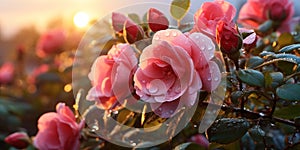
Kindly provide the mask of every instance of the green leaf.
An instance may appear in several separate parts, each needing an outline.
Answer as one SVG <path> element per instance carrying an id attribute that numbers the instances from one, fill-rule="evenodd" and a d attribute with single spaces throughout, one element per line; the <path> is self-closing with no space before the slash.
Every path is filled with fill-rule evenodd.
<path id="1" fill-rule="evenodd" d="M 275 51 L 278 52 L 280 48 L 281 48 L 283 47 L 294 43 L 294 39 L 293 35 L 292 35 L 289 33 L 282 33 L 278 38 L 277 43 L 278 41 L 277 47 L 276 45 Z"/>
<path id="2" fill-rule="evenodd" d="M 277 108 L 274 113 L 274 116 L 286 119 L 294 119 L 296 117 L 300 116 L 300 105 L 289 105 L 291 106 L 281 108 Z"/>
<path id="3" fill-rule="evenodd" d="M 281 98 L 287 100 L 296 101 L 300 100 L 300 84 L 285 84 L 281 86 L 276 89 L 276 94 Z"/>
<path id="4" fill-rule="evenodd" d="M 185 16 L 188 11 L 190 7 L 190 0 L 173 0 L 171 4 L 171 6 L 170 11 L 172 16 L 175 20 L 179 21 Z"/>
<path id="5" fill-rule="evenodd" d="M 260 65 L 264 62 L 264 59 L 260 57 L 256 56 L 252 57 L 247 61 L 247 62 L 246 66 L 249 68 L 254 68 Z"/>
<path id="6" fill-rule="evenodd" d="M 177 146 L 176 146 L 174 150 L 206 150 L 206 148 L 202 147 L 199 145 L 195 143 L 187 142 L 189 143 L 184 143 Z"/>
<path id="7" fill-rule="evenodd" d="M 208 138 L 210 142 L 214 142 L 222 144 L 228 144 L 233 142 L 239 139 L 246 133 L 250 126 L 249 122 L 245 119 L 233 118 L 223 118 L 214 122 L 210 128 L 207 131 Z"/>
<path id="8" fill-rule="evenodd" d="M 266 135 L 265 131 L 262 130 L 259 125 L 257 125 L 252 128 L 248 130 L 250 131 L 248 131 L 250 136 L 251 136 L 254 141 L 259 142 L 263 140 L 263 137 L 267 136 Z"/>
<path id="9" fill-rule="evenodd" d="M 286 52 L 290 52 L 296 49 L 300 48 L 300 44 L 291 44 L 293 45 L 289 45 L 284 47 L 279 50 L 279 52 L 283 53 Z"/>
<path id="10" fill-rule="evenodd" d="M 134 13 L 130 13 L 129 15 L 128 13 L 128 17 L 133 21 L 138 24 L 141 24 L 141 20 L 139 16 L 138 15 Z"/>
<path id="11" fill-rule="evenodd" d="M 249 85 L 254 86 L 264 87 L 264 77 L 263 73 L 262 73 L 259 71 L 251 69 L 247 69 L 245 70 L 239 70 L 237 76 L 238 74 L 239 79 L 243 81 L 244 82 Z"/>

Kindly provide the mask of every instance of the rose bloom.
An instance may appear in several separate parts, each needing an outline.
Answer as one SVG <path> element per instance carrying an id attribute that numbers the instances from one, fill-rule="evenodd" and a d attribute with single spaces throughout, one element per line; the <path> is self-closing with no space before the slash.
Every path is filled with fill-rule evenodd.
<path id="1" fill-rule="evenodd" d="M 122 103 L 123 100 L 129 96 L 130 96 L 133 90 L 133 86 L 132 80 L 134 72 L 137 67 L 137 59 L 135 53 L 133 49 L 130 45 L 126 44 L 117 44 L 112 47 L 108 53 L 108 55 L 102 55 L 97 58 L 92 66 L 91 71 L 88 76 L 92 83 L 92 87 L 89 91 L 87 97 L 88 100 L 92 100 L 96 102 L 99 107 L 105 109 L 111 109 L 118 101 Z"/>
<path id="2" fill-rule="evenodd" d="M 189 35 L 185 35 L 178 30 L 172 29 L 158 31 L 153 37 L 152 44 L 145 48 L 141 54 L 139 67 L 135 74 L 134 79 L 136 91 L 143 101 L 150 103 L 152 110 L 161 117 L 166 118 L 171 117 L 176 114 L 176 112 L 184 106 L 191 107 L 195 103 L 198 91 L 204 87 L 203 84 L 210 91 L 216 88 L 220 81 L 220 73 L 217 64 L 209 60 L 213 57 L 214 50 L 214 46 L 211 40 L 207 37 L 200 33 L 194 33 Z"/>
<path id="3" fill-rule="evenodd" d="M 54 29 L 47 32 L 42 35 L 41 36 L 38 42 L 36 50 L 38 56 L 43 57 L 50 54 L 55 54 L 61 52 L 61 50 L 63 46 L 66 41 L 66 35 L 63 30 L 58 29 Z"/>
<path id="4" fill-rule="evenodd" d="M 198 31 L 203 32 L 214 37 L 215 37 L 216 25 L 217 27 L 218 22 L 222 20 L 226 22 L 232 22 L 233 19 L 236 13 L 236 10 L 234 6 L 233 6 L 229 3 L 223 0 L 216 0 L 212 2 L 204 2 L 199 10 L 195 13 L 194 18 L 195 24 L 194 28 L 192 32 Z"/>
<path id="5" fill-rule="evenodd" d="M 289 0 L 248 0 L 243 6 L 240 11 L 238 21 L 240 23 L 245 27 L 251 29 L 256 29 L 262 24 L 268 20 L 272 20 L 279 24 L 277 31 L 284 32 L 290 32 L 289 23 L 290 22 L 294 13 L 293 1 Z"/>
<path id="6" fill-rule="evenodd" d="M 232 54 L 233 54 L 239 51 L 242 45 L 242 39 L 240 35 L 239 34 L 237 26 L 233 23 L 231 22 L 227 23 L 229 22 L 220 21 L 217 26 L 216 39 L 217 42 L 222 52 L 229 55 Z"/>
<path id="7" fill-rule="evenodd" d="M 79 142 L 81 128 L 82 129 L 84 126 L 84 121 L 82 121 L 78 124 L 77 125 L 76 120 L 74 114 L 67 105 L 66 107 L 64 103 L 58 103 L 56 106 L 56 114 L 55 112 L 51 112 L 44 114 L 39 118 L 38 123 L 38 128 L 39 130 L 35 138 L 33 143 L 35 147 L 41 150 L 78 150 L 80 146 L 80 140 Z"/>
<path id="8" fill-rule="evenodd" d="M 12 134 L 11 134 L 4 139 L 5 142 L 11 145 L 16 148 L 21 149 L 25 149 L 27 146 L 28 148 L 28 146 L 30 142 L 30 140 L 28 136 L 25 132 L 16 132 Z"/>
<path id="9" fill-rule="evenodd" d="M 7 84 L 12 82 L 13 81 L 15 69 L 13 64 L 11 63 L 5 63 L 1 66 L 0 71 L 0 84 Z"/>

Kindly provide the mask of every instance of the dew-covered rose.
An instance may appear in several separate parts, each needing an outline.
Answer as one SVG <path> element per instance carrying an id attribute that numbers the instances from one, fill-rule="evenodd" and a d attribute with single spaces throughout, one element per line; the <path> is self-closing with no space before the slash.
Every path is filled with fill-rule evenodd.
<path id="1" fill-rule="evenodd" d="M 51 112 L 44 114 L 39 118 L 38 123 L 38 128 L 39 130 L 35 138 L 33 143 L 35 147 L 41 150 L 67 150 L 65 149 L 72 150 L 78 150 L 80 146 L 80 140 L 79 142 L 81 128 L 82 129 L 84 126 L 84 121 L 78 124 L 73 113 L 67 105 L 66 107 L 64 103 L 58 103 L 56 106 L 56 112 Z"/>
<path id="2" fill-rule="evenodd" d="M 204 2 L 199 10 L 195 13 L 194 17 L 195 25 L 193 31 L 199 31 L 204 32 L 212 36 L 213 38 L 215 35 L 217 23 L 222 20 L 226 22 L 231 22 L 233 19 L 236 13 L 236 10 L 234 6 L 227 2 L 223 0 L 216 0 L 212 2 Z"/>
<path id="3" fill-rule="evenodd" d="M 126 98 L 131 95 L 133 89 L 132 82 L 134 72 L 137 66 L 137 59 L 135 53 L 133 49 L 130 45 L 126 44 L 118 44 L 113 46 L 110 50 L 107 55 L 103 55 L 98 57 L 95 61 L 88 76 L 92 83 L 92 87 L 88 93 L 87 98 L 88 100 L 92 100 L 96 102 L 98 106 L 104 109 L 111 109 L 117 102 L 122 100 Z"/>
<path id="4" fill-rule="evenodd" d="M 285 32 L 290 30 L 289 23 L 291 20 L 294 13 L 294 9 L 293 2 L 290 0 L 248 0 L 243 6 L 240 11 L 238 21 L 240 23 L 245 27 L 251 29 L 256 29 L 262 24 L 269 20 L 272 20 L 276 22 L 276 26 L 278 26 L 278 27 L 277 31 L 284 32 Z"/>
<path id="5" fill-rule="evenodd" d="M 173 116 L 180 109 L 184 106 L 190 107 L 195 103 L 198 91 L 203 88 L 201 83 L 206 84 L 206 88 L 210 90 L 214 89 L 220 81 L 220 71 L 215 63 L 209 61 L 213 56 L 214 50 L 214 46 L 211 40 L 207 37 L 200 33 L 195 33 L 188 35 L 183 34 L 179 30 L 171 29 L 158 31 L 153 37 L 152 44 L 145 48 L 140 57 L 140 62 L 138 70 L 136 72 L 134 77 L 136 92 L 144 101 L 150 103 L 151 106 L 155 113 L 161 117 L 166 118 Z"/>
<path id="6" fill-rule="evenodd" d="M 7 84 L 12 82 L 13 81 L 15 69 L 13 64 L 11 63 L 7 63 L 9 62 L 5 63 L 0 67 L 0 84 Z"/>
<path id="7" fill-rule="evenodd" d="M 47 55 L 51 54 L 55 54 L 61 52 L 63 46 L 66 41 L 66 35 L 64 31 L 60 29 L 54 29 L 47 32 L 42 35 L 41 36 L 38 42 L 36 49 L 37 55 L 41 57 L 45 57 Z"/>

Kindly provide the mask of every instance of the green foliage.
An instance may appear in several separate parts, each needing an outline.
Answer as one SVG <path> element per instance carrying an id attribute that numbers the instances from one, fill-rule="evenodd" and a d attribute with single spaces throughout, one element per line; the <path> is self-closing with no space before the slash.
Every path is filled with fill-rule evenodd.
<path id="1" fill-rule="evenodd" d="M 276 94 L 281 98 L 287 100 L 295 101 L 299 101 L 300 99 L 300 84 L 285 84 L 281 86 L 276 89 Z"/>
<path id="2" fill-rule="evenodd" d="M 296 117 L 300 116 L 300 105 L 292 105 L 285 107 L 281 108 L 277 108 L 274 113 L 274 116 L 286 119 L 294 119 Z"/>
<path id="3" fill-rule="evenodd" d="M 172 16 L 175 20 L 180 21 L 186 14 L 190 8 L 190 0 L 173 0 L 171 4 L 171 6 L 170 11 Z"/>
<path id="4" fill-rule="evenodd" d="M 233 118 L 223 118 L 214 122 L 211 126 L 207 131 L 208 138 L 210 142 L 214 142 L 222 144 L 228 144 L 233 142 L 241 138 L 248 130 L 250 126 L 249 122 L 245 119 Z"/>
<path id="5" fill-rule="evenodd" d="M 262 73 L 259 71 L 251 69 L 247 69 L 243 70 L 239 70 L 237 74 L 239 79 L 246 83 L 247 84 L 251 86 L 265 87 L 264 86 L 264 77 L 263 73 Z"/>

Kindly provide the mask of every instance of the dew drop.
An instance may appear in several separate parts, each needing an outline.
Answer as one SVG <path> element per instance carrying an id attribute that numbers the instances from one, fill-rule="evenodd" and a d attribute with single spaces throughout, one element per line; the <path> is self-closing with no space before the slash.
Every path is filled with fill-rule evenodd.
<path id="1" fill-rule="evenodd" d="M 211 81 L 212 79 L 210 77 L 206 80 Z"/>
<path id="2" fill-rule="evenodd" d="M 208 50 L 210 51 L 214 49 L 213 48 L 212 46 L 208 46 Z"/>
<path id="3" fill-rule="evenodd" d="M 197 128 L 197 125 L 192 126 L 195 128 Z"/>
<path id="4" fill-rule="evenodd" d="M 146 81 L 144 80 L 142 80 L 142 83 L 146 83 Z"/>
<path id="5" fill-rule="evenodd" d="M 154 39 L 155 40 L 159 40 L 160 39 L 157 35 Z"/>
<path id="6" fill-rule="evenodd" d="M 206 47 L 202 46 L 199 48 L 203 51 L 205 48 Z"/>
<path id="7" fill-rule="evenodd" d="M 170 114 L 173 114 L 174 111 L 172 110 L 170 110 Z"/>
<path id="8" fill-rule="evenodd" d="M 214 81 L 218 81 L 219 79 L 220 78 L 216 77 L 215 76 Z"/>
<path id="9" fill-rule="evenodd" d="M 197 35 L 197 36 L 194 37 L 197 39 L 199 39 L 201 37 Z"/>
<path id="10" fill-rule="evenodd" d="M 113 115 L 114 113 L 115 115 L 119 113 L 118 111 L 113 111 Z"/>
<path id="11" fill-rule="evenodd" d="M 176 31 L 175 33 L 174 31 L 172 34 L 173 37 L 176 37 L 177 35 Z"/>
<path id="12" fill-rule="evenodd" d="M 167 32 L 165 34 L 166 37 L 170 36 L 170 34 L 171 33 Z"/>
<path id="13" fill-rule="evenodd" d="M 160 108 L 158 108 L 159 111 L 163 111 L 162 110 L 161 106 Z"/>

